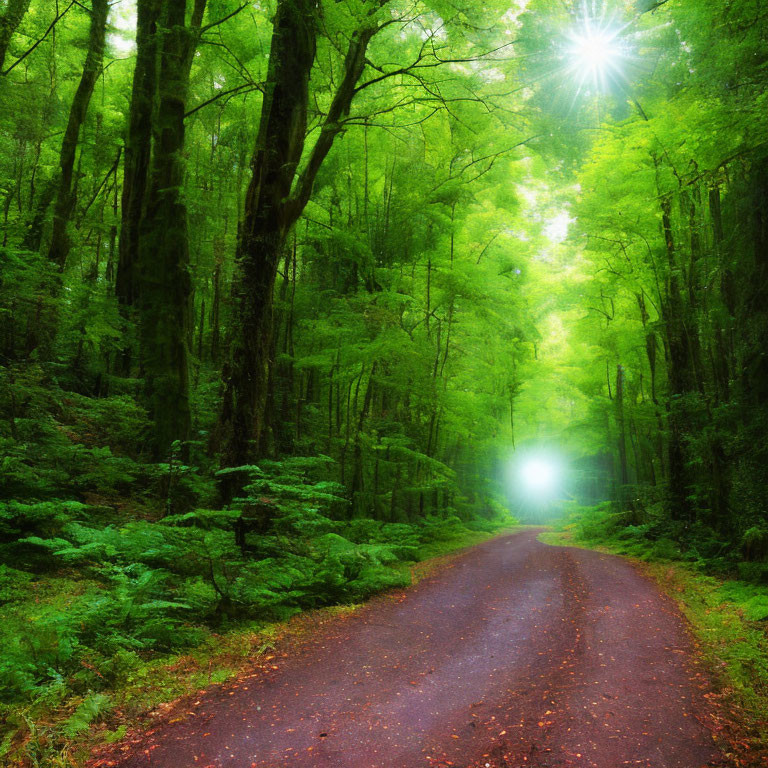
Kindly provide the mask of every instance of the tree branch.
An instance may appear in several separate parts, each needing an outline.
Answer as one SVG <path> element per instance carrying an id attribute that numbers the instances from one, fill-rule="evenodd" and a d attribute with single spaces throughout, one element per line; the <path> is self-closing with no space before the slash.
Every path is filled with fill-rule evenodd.
<path id="1" fill-rule="evenodd" d="M 67 8 L 55 17 L 45 32 L 43 36 L 39 39 L 7 69 L 1 73 L 4 77 L 7 75 L 38 47 L 47 37 L 61 18 L 75 5 L 78 4 L 76 0 L 72 0 Z"/>
<path id="2" fill-rule="evenodd" d="M 264 88 L 263 84 L 259 83 L 251 83 L 249 82 L 221 92 L 203 102 L 192 109 L 185 113 L 184 118 L 186 119 L 200 110 L 221 98 L 225 96 L 232 95 L 241 92 L 251 92 L 257 90 L 263 92 Z"/>
<path id="3" fill-rule="evenodd" d="M 234 11 L 218 20 L 201 27 L 200 32 L 201 35 L 213 28 L 222 24 L 236 16 L 253 3 L 245 3 Z"/>
<path id="4" fill-rule="evenodd" d="M 357 92 L 355 87 L 366 65 L 366 51 L 371 40 L 378 31 L 377 27 L 361 27 L 352 36 L 345 59 L 344 75 L 335 94 L 325 120 L 321 128 L 319 137 L 297 182 L 295 191 L 289 203 L 289 220 L 295 221 L 309 200 L 317 173 L 330 150 L 335 139 L 343 129 L 343 120 L 348 116 L 352 100 Z"/>
<path id="5" fill-rule="evenodd" d="M 118 175 L 117 174 L 122 152 L 122 146 L 119 146 L 116 158 L 114 162 L 90 199 L 81 212 L 79 221 L 76 225 L 76 229 L 80 229 L 87 213 L 90 208 L 99 196 L 106 183 L 112 174 Z"/>

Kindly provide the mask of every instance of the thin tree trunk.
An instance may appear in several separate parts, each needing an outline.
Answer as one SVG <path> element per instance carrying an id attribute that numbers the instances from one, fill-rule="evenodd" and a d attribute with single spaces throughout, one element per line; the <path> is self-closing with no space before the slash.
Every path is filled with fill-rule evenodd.
<path id="1" fill-rule="evenodd" d="M 115 277 L 115 267 L 118 231 L 117 227 L 119 188 L 118 178 L 119 166 L 115 166 L 114 177 L 112 208 L 113 220 L 110 228 L 108 257 L 105 269 L 105 279 L 108 293 L 112 290 Z"/>
<path id="2" fill-rule="evenodd" d="M 86 118 L 91 97 L 102 68 L 106 31 L 106 24 L 109 7 L 109 0 L 92 0 L 92 8 L 88 49 L 80 81 L 71 105 L 68 121 L 62 143 L 59 162 L 60 174 L 53 218 L 53 226 L 48 256 L 60 269 L 64 269 L 71 244 L 67 230 L 76 201 L 74 169 L 81 128 Z"/>
<path id="3" fill-rule="evenodd" d="M 662 224 L 668 260 L 668 274 L 665 299 L 662 308 L 666 337 L 667 363 L 670 400 L 668 406 L 668 422 L 669 426 L 668 449 L 669 507 L 672 519 L 689 521 L 692 513 L 688 495 L 689 483 L 686 452 L 684 445 L 685 424 L 680 401 L 681 396 L 695 390 L 690 369 L 691 358 L 684 318 L 684 311 L 678 275 L 678 269 L 671 217 L 671 201 L 669 197 L 663 197 L 661 202 Z"/>
<path id="4" fill-rule="evenodd" d="M 214 364 L 219 363 L 220 351 L 220 301 L 221 263 L 217 260 L 214 271 L 213 282 L 213 304 L 211 318 L 211 342 L 210 349 L 211 359 Z"/>
<path id="5" fill-rule="evenodd" d="M 198 363 L 202 364 L 203 360 L 204 350 L 203 342 L 205 330 L 206 310 L 206 304 L 204 296 L 201 300 L 199 321 L 198 336 L 197 353 Z"/>
<path id="6" fill-rule="evenodd" d="M 365 486 L 364 459 L 362 441 L 363 429 L 370 409 L 375 387 L 374 378 L 376 370 L 376 363 L 373 363 L 366 387 L 362 408 L 359 415 L 354 439 L 353 458 L 353 473 L 350 490 L 352 501 L 352 517 L 363 516 L 368 511 L 363 505 Z"/>
<path id="7" fill-rule="evenodd" d="M 615 399 L 616 417 L 618 429 L 618 445 L 620 492 L 623 505 L 625 502 L 625 489 L 629 482 L 627 458 L 626 435 L 626 431 L 624 407 L 624 402 L 625 376 L 623 366 L 618 363 L 616 375 L 616 395 Z"/>

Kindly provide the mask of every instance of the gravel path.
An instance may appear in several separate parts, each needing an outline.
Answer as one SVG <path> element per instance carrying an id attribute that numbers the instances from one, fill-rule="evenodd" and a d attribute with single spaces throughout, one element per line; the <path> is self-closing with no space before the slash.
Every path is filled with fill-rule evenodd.
<path id="1" fill-rule="evenodd" d="M 495 539 L 464 552 L 441 570 L 406 592 L 377 599 L 350 616 L 328 622 L 312 640 L 273 669 L 207 692 L 181 721 L 163 725 L 93 765 L 127 768 L 289 768 L 507 768 L 576 766 L 586 768 L 697 768 L 721 764 L 709 733 L 695 717 L 704 681 L 691 670 L 687 632 L 672 603 L 630 564 L 618 558 L 584 550 L 546 546 L 536 540 L 536 532 L 528 531 Z"/>

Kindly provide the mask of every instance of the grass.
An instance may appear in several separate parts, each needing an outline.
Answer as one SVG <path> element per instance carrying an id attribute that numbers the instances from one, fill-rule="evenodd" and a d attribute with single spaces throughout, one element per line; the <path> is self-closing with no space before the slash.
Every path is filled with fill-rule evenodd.
<path id="1" fill-rule="evenodd" d="M 46 693 L 25 706 L 5 707 L 0 711 L 0 762 L 3 766 L 23 768 L 79 768 L 96 748 L 120 740 L 131 730 L 148 726 L 158 716 L 173 719 L 175 703 L 197 695 L 207 686 L 223 683 L 265 665 L 276 665 L 322 623 L 356 611 L 360 605 L 340 605 L 300 613 L 285 621 L 272 624 L 247 623 L 220 633 L 201 628 L 202 640 L 197 646 L 182 653 L 149 655 L 126 651 L 115 654 L 110 684 L 96 695 L 86 690 L 73 697 L 70 681 L 62 681 L 60 686 L 51 686 Z M 66 609 L 73 599 L 85 596 L 95 585 L 73 578 L 51 577 L 32 581 L 29 602 L 13 604 L 16 615 L 29 617 Z M 419 547 L 417 563 L 394 563 L 391 568 L 405 571 L 405 581 L 417 582 L 437 569 L 443 561 L 458 550 L 481 543 L 506 531 L 466 530 Z"/>
<path id="2" fill-rule="evenodd" d="M 711 720 L 719 746 L 735 765 L 744 768 L 768 765 L 768 617 L 768 588 L 746 582 L 715 577 L 702 572 L 692 565 L 675 560 L 668 543 L 616 538 L 600 539 L 584 536 L 577 521 L 540 535 L 540 541 L 557 546 L 576 546 L 628 557 L 658 584 L 661 589 L 675 600 L 688 621 L 695 643 L 695 651 L 712 679 L 713 691 L 706 695 L 712 707 Z"/>

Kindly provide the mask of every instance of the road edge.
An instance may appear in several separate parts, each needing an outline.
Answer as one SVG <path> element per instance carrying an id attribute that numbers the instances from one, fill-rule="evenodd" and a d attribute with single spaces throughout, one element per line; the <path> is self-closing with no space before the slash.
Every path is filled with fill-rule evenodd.
<path id="1" fill-rule="evenodd" d="M 249 649 L 235 658 L 225 652 L 220 655 L 221 664 L 208 670 L 208 683 L 201 686 L 190 685 L 190 689 L 168 699 L 155 702 L 136 712 L 124 713 L 116 710 L 107 715 L 102 722 L 95 723 L 83 737 L 72 743 L 68 757 L 70 768 L 92 768 L 109 765 L 109 759 L 118 745 L 140 741 L 152 730 L 167 722 L 173 722 L 189 709 L 188 705 L 208 690 L 235 685 L 241 680 L 268 670 L 279 660 L 298 653 L 311 642 L 313 632 L 328 628 L 328 624 L 344 621 L 375 602 L 401 596 L 421 582 L 440 573 L 474 548 L 493 540 L 531 530 L 541 530 L 540 526 L 515 525 L 501 528 L 493 532 L 477 532 L 445 543 L 445 550 L 411 564 L 411 584 L 406 587 L 381 591 L 362 603 L 330 606 L 299 612 L 283 621 L 273 623 L 254 630 L 238 629 L 221 636 L 223 649 L 241 642 Z M 184 665 L 193 662 L 194 653 L 173 655 L 164 666 L 167 670 L 178 665 L 181 676 L 186 672 Z"/>
<path id="2" fill-rule="evenodd" d="M 711 613 L 711 609 L 705 607 L 707 602 L 700 574 L 679 562 L 654 560 L 645 561 L 618 551 L 608 544 L 594 544 L 576 541 L 570 532 L 548 530 L 541 533 L 537 538 L 541 543 L 551 546 L 578 548 L 617 557 L 629 563 L 656 586 L 660 593 L 674 604 L 691 639 L 692 661 L 696 667 L 704 671 L 712 689 L 702 696 L 706 703 L 704 724 L 711 731 L 716 745 L 734 768 L 766 768 L 768 760 L 768 689 L 763 697 L 765 707 L 762 715 L 756 713 L 753 705 L 745 705 L 732 671 L 723 661 L 719 652 L 723 641 L 701 620 L 702 612 Z M 723 622 L 747 623 L 737 606 L 722 604 L 716 608 L 723 614 Z M 764 644 L 768 651 L 768 632 Z M 722 584 L 726 581 L 711 579 Z M 766 733 L 761 735 L 761 725 Z"/>

